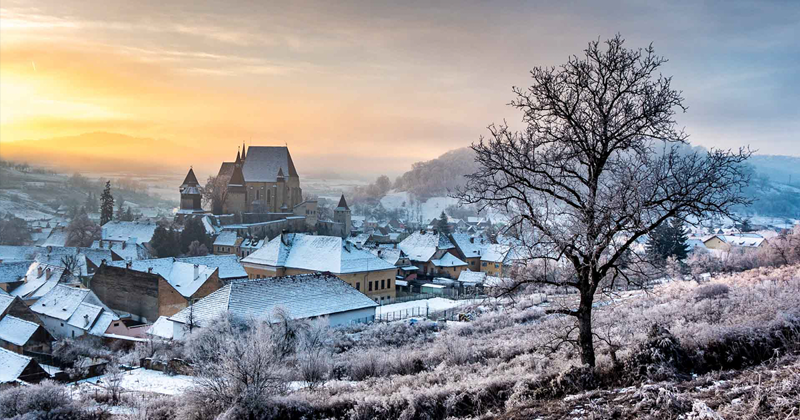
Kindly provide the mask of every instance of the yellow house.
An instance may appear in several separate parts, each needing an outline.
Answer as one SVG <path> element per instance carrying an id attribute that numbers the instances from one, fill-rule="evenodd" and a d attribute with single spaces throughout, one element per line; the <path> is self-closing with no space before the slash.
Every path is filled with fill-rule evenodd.
<path id="1" fill-rule="evenodd" d="M 468 269 L 468 263 L 461 260 L 452 254 L 448 252 L 438 259 L 431 260 L 431 263 L 434 268 L 434 275 L 448 278 L 457 279 L 459 278 L 461 272 Z"/>
<path id="2" fill-rule="evenodd" d="M 301 234 L 282 234 L 245 258 L 241 262 L 250 279 L 278 277 L 317 272 L 326 272 L 331 273 L 379 303 L 391 302 L 396 298 L 395 281 L 397 274 L 397 267 L 385 261 L 372 253 L 338 237 Z"/>
<path id="3" fill-rule="evenodd" d="M 485 248 L 484 254 L 481 258 L 481 264 L 480 271 L 486 273 L 489 276 L 503 277 L 506 267 L 504 267 L 510 263 L 510 247 L 506 245 L 492 244 Z"/>
<path id="4" fill-rule="evenodd" d="M 733 247 L 753 248 L 754 249 L 764 246 L 767 242 L 765 238 L 759 235 L 747 234 L 742 235 L 715 235 L 705 240 L 704 244 L 708 249 L 729 250 Z"/>

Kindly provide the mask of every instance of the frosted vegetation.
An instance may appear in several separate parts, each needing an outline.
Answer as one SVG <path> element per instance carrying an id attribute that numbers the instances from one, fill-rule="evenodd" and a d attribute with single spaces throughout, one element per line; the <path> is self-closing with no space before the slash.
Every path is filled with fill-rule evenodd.
<path id="1" fill-rule="evenodd" d="M 224 317 L 208 327 L 195 330 L 186 344 L 147 342 L 130 351 L 97 348 L 96 342 L 62 342 L 58 353 L 77 360 L 81 354 L 136 366 L 140 358 L 151 357 L 157 361 L 182 360 L 181 374 L 193 375 L 195 385 L 183 395 L 169 396 L 114 390 L 109 384 L 109 395 L 74 393 L 73 398 L 62 398 L 67 388 L 46 384 L 28 388 L 23 397 L 18 389 L 0 393 L 0 417 L 23 418 L 24 413 L 55 407 L 73 417 L 76 410 L 87 418 L 114 414 L 126 418 L 254 418 L 431 419 L 502 416 L 525 417 L 549 413 L 556 418 L 580 408 L 601 418 L 610 417 L 623 406 L 627 416 L 639 418 L 675 418 L 707 412 L 739 417 L 751 412 L 754 418 L 789 418 L 800 413 L 800 381 L 797 376 L 800 329 L 800 234 L 790 235 L 757 252 L 734 253 L 718 265 L 714 277 L 698 276 L 699 282 L 687 273 L 707 261 L 699 257 L 673 280 L 648 289 L 607 295 L 594 313 L 597 353 L 597 368 L 580 366 L 579 351 L 573 344 L 574 319 L 558 314 L 548 314 L 538 290 L 525 290 L 512 302 L 486 301 L 463 310 L 475 316 L 471 322 L 451 322 L 444 326 L 429 321 L 385 323 L 330 330 L 318 322 L 298 322 L 276 312 L 269 323 Z M 121 411 L 110 410 L 112 405 L 127 407 Z"/>

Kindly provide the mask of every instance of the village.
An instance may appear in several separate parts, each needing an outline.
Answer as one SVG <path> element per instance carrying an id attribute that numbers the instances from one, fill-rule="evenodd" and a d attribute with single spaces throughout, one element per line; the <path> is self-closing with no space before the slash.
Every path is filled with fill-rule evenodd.
<path id="1" fill-rule="evenodd" d="M 65 364 L 53 362 L 55 341 L 91 336 L 110 346 L 132 346 L 150 340 L 183 340 L 193 328 L 201 328 L 223 314 L 267 317 L 280 308 L 294 319 L 325 319 L 330 327 L 408 319 L 458 320 L 466 315 L 457 308 L 492 296 L 492 290 L 507 282 L 510 271 L 527 263 L 524 244 L 518 239 L 501 233 L 503 225 L 485 217 L 452 218 L 445 213 L 420 225 L 411 220 L 353 216 L 343 193 L 329 220 L 318 215 L 317 201 L 303 199 L 300 177 L 287 147 L 249 146 L 231 162 L 223 162 L 218 177 L 225 189 L 220 215 L 203 208 L 202 187 L 191 168 L 177 191 L 181 200 L 171 219 L 118 209 L 99 228 L 75 227 L 75 220 L 64 216 L 25 221 L 31 242 L 23 246 L 0 245 L 0 339 L 5 367 L 2 383 L 37 382 L 47 378 L 64 378 Z M 702 224 L 686 229 L 686 254 L 701 254 L 722 260 L 741 249 L 760 249 L 787 230 L 778 226 L 755 226 L 747 224 Z M 82 246 L 74 246 L 75 235 L 90 234 Z M 186 234 L 195 235 L 183 252 L 181 242 Z M 640 240 L 635 250 L 645 254 L 646 240 Z M 179 239 L 163 245 L 165 235 Z M 176 247 L 164 256 L 164 246 Z"/>
<path id="2" fill-rule="evenodd" d="M 800 7 L 773 1 L 640 2 L 272 2 L 8 0 L 0 12 L 0 420 L 487 420 L 491 419 L 800 420 L 800 153 L 796 72 Z"/>

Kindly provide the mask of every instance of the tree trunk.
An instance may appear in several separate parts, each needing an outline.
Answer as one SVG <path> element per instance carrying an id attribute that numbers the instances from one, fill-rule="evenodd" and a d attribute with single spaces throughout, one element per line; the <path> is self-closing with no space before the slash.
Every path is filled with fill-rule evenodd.
<path id="1" fill-rule="evenodd" d="M 579 343 L 581 350 L 581 358 L 582 364 L 587 364 L 593 368 L 595 365 L 595 355 L 593 343 L 592 324 L 592 310 L 593 294 L 582 292 L 580 305 L 577 319 L 579 330 Z"/>

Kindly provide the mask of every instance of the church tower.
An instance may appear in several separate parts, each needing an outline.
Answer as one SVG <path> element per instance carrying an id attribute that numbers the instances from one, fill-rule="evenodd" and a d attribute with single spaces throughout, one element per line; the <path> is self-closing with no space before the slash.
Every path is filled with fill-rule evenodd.
<path id="1" fill-rule="evenodd" d="M 199 188 L 199 184 L 192 168 L 191 167 L 182 184 L 179 188 L 181 196 L 180 207 L 181 212 L 186 213 L 202 213 L 203 211 L 201 204 L 201 194 Z"/>
<path id="2" fill-rule="evenodd" d="M 334 222 L 342 224 L 343 228 L 342 237 L 349 237 L 352 230 L 351 212 L 346 202 L 343 193 L 337 206 L 334 210 Z"/>

